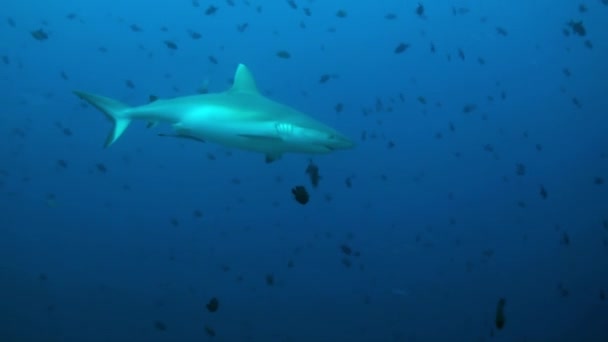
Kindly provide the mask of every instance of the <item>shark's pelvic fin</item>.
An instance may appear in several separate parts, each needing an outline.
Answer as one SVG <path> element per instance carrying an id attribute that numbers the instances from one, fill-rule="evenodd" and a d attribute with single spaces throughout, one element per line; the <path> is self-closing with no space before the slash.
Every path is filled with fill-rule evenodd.
<path id="1" fill-rule="evenodd" d="M 238 92 L 247 93 L 258 94 L 259 92 L 256 85 L 255 80 L 252 74 L 247 67 L 243 64 L 239 64 L 235 73 L 233 85 L 229 91 L 232 92 Z"/>
<path id="2" fill-rule="evenodd" d="M 274 153 L 270 154 L 266 154 L 265 157 L 265 162 L 267 163 L 271 163 L 276 161 L 282 158 L 282 154 L 277 153 Z"/>
<path id="3" fill-rule="evenodd" d="M 109 98 L 80 91 L 73 91 L 76 95 L 104 113 L 106 117 L 113 122 L 113 128 L 106 140 L 105 147 L 109 146 L 119 138 L 127 128 L 131 121 L 128 115 L 130 108 L 129 106 L 118 101 Z"/>

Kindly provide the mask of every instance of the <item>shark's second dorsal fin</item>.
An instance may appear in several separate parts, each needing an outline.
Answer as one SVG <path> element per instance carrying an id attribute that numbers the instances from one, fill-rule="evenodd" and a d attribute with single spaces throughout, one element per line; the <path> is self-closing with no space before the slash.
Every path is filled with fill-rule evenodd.
<path id="1" fill-rule="evenodd" d="M 229 92 L 239 92 L 252 93 L 257 94 L 258 90 L 253 76 L 247 67 L 243 64 L 239 64 L 235 73 L 234 78 L 233 85 Z"/>

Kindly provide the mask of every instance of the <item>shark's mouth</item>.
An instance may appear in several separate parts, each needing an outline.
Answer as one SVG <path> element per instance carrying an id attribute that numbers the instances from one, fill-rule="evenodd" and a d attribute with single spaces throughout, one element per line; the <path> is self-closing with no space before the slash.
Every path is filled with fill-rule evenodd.
<path id="1" fill-rule="evenodd" d="M 335 150 L 335 148 L 329 145 L 324 144 L 320 143 L 315 143 L 314 145 L 318 146 L 326 150 L 328 151 L 326 152 L 330 152 Z"/>

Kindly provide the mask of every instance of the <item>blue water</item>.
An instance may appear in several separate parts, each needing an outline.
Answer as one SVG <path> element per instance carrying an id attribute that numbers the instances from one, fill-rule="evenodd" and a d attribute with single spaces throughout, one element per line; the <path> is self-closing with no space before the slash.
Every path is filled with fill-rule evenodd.
<path id="1" fill-rule="evenodd" d="M 608 341 L 608 3 L 604 0 L 558 1 L 422 1 L 367 1 L 305 0 L 283 1 L 241 0 L 155 1 L 7 1 L 3 2 L 0 19 L 0 341 Z M 213 144 L 159 137 L 169 126 L 147 129 L 144 123 L 133 123 L 116 143 L 104 150 L 103 143 L 112 126 L 103 115 L 71 94 L 74 89 L 105 95 L 133 105 L 147 104 L 150 95 L 167 98 L 228 89 L 238 63 L 247 64 L 264 94 L 319 119 L 356 140 L 356 148 L 324 155 L 289 154 L 268 165 L 262 155 Z M 295 200 L 290 190 L 299 184 L 307 189 L 311 200 L 304 206 Z M 320 185 L 314 188 L 305 170 L 311 162 L 320 169 Z M 276 55 L 287 50 L 289 59 Z"/>

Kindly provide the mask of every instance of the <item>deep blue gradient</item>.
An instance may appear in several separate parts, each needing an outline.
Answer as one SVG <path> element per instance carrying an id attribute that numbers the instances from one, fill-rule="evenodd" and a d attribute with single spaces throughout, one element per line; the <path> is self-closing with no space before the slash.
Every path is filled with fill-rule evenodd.
<path id="1" fill-rule="evenodd" d="M 608 341 L 608 5 L 605 0 L 557 1 L 423 1 L 424 16 L 416 15 L 418 1 L 388 0 L 371 1 L 295 0 L 296 10 L 285 0 L 202 0 L 124 1 L 4 1 L 0 14 L 0 295 L 0 341 L 279 341 L 283 342 L 330 341 Z M 105 95 L 132 105 L 145 104 L 151 94 L 165 98 L 195 94 L 203 86 L 214 92 L 228 89 L 238 62 L 247 64 L 264 94 L 309 114 L 354 138 L 357 148 L 324 156 L 291 155 L 267 165 L 262 155 L 209 144 L 157 136 L 171 127 L 148 128 L 135 121 L 115 144 L 105 150 L 102 146 L 111 127 L 103 115 L 71 94 L 74 89 Z M 290 192 L 295 185 L 304 185 L 312 197 L 307 205 L 297 203 Z M 305 171 L 311 157 L 323 177 L 314 189 Z M 495 327 L 497 302 L 506 299 L 504 329 Z M 218 311 L 210 312 L 205 306 L 215 296 L 219 301 Z M 585 26 L 585 36 L 574 33 L 578 20 Z M 49 38 L 37 40 L 32 33 L 41 29 Z M 394 52 L 399 43 L 410 44 L 403 53 Z M 204 15 L 210 5 L 218 7 L 214 15 Z M 327 83 L 318 82 L 323 74 L 334 75 Z M 276 55 L 281 50 L 290 52 L 287 60 Z M 190 31 L 201 33 L 201 39 L 192 39 Z"/>

